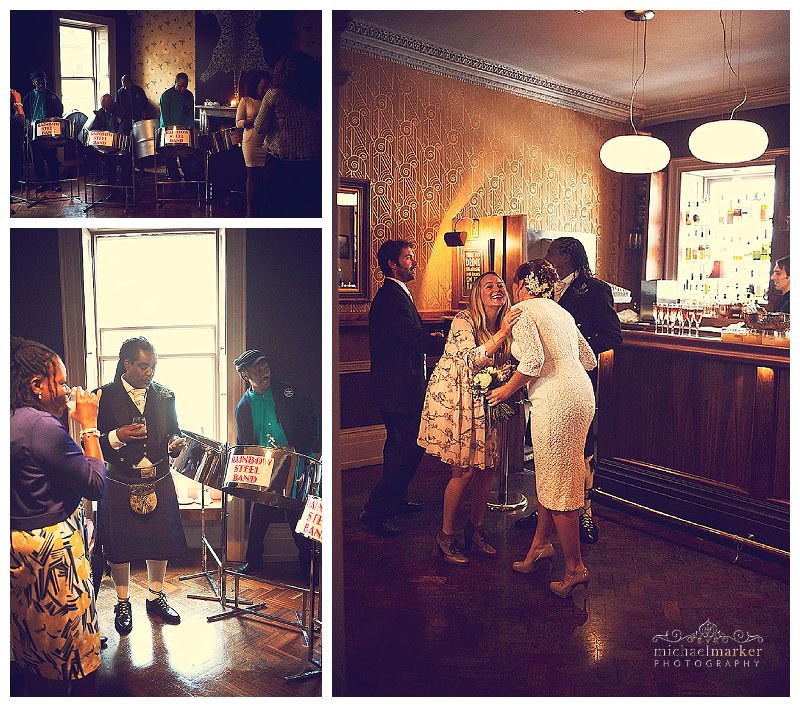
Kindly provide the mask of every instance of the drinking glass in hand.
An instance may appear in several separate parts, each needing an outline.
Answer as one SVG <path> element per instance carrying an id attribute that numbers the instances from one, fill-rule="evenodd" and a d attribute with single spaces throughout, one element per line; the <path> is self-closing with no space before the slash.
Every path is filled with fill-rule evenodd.
<path id="1" fill-rule="evenodd" d="M 132 419 L 132 425 L 140 425 L 144 428 L 143 431 L 146 435 L 147 431 L 147 422 L 145 416 L 134 416 Z"/>

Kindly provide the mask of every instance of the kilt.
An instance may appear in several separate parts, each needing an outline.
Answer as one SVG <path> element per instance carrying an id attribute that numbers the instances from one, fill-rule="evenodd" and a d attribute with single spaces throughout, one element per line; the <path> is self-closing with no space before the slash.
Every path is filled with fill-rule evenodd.
<path id="1" fill-rule="evenodd" d="M 164 462 L 158 466 L 158 473 L 154 480 L 128 475 L 112 466 L 108 468 L 105 494 L 98 504 L 96 552 L 102 552 L 105 560 L 114 563 L 122 563 L 138 560 L 169 560 L 183 555 L 187 549 L 174 483 L 168 469 L 168 464 Z M 131 484 L 153 483 L 157 499 L 156 508 L 143 516 L 132 509 L 130 498 L 130 486 Z"/>

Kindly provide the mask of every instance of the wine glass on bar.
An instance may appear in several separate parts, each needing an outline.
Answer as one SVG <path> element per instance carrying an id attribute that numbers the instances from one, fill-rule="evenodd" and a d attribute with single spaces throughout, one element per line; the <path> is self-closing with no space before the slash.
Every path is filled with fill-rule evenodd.
<path id="1" fill-rule="evenodd" d="M 675 333 L 678 322 L 679 311 L 680 311 L 679 303 L 675 301 L 668 302 L 668 317 L 669 329 L 670 333 Z"/>

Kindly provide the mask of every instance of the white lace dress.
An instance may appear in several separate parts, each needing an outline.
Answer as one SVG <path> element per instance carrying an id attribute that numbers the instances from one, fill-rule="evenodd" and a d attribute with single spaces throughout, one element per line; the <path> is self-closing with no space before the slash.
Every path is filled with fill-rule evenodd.
<path id="1" fill-rule="evenodd" d="M 536 298 L 515 304 L 523 313 L 513 329 L 512 355 L 519 361 L 518 372 L 534 377 L 528 384 L 528 396 L 531 403 L 531 426 L 538 500 L 546 508 L 557 511 L 577 510 L 584 503 L 584 443 L 595 412 L 594 392 L 586 371 L 595 368 L 597 361 L 590 347 L 578 329 L 572 316 L 552 299 Z"/>

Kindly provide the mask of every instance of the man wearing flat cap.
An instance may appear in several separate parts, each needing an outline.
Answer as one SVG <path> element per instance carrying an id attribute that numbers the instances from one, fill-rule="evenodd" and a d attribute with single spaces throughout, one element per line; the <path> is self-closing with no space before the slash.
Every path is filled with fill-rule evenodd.
<path id="1" fill-rule="evenodd" d="M 46 87 L 47 78 L 44 71 L 38 70 L 31 73 L 30 77 L 34 88 L 22 100 L 26 121 L 44 120 L 48 118 L 62 118 L 64 110 L 60 98 Z M 60 176 L 60 169 L 56 149 L 43 147 L 35 139 L 31 144 L 35 175 L 38 182 L 50 181 L 53 185 L 52 191 L 61 191 Z M 38 194 L 46 190 L 45 184 L 39 184 L 36 190 Z"/>
<path id="2" fill-rule="evenodd" d="M 269 364 L 265 355 L 259 350 L 247 350 L 234 362 L 236 369 L 249 387 L 236 406 L 237 444 L 270 447 L 292 446 L 296 452 L 318 458 L 320 447 L 318 419 L 311 402 L 299 393 L 288 383 L 272 378 Z M 309 572 L 311 556 L 311 541 L 294 530 L 301 513 L 254 503 L 252 508 L 245 562 L 238 571 L 248 575 L 263 569 L 263 541 L 270 523 L 288 520 L 295 543 L 299 551 L 299 560 L 304 573 Z M 301 457 L 297 463 L 305 463 Z"/>

